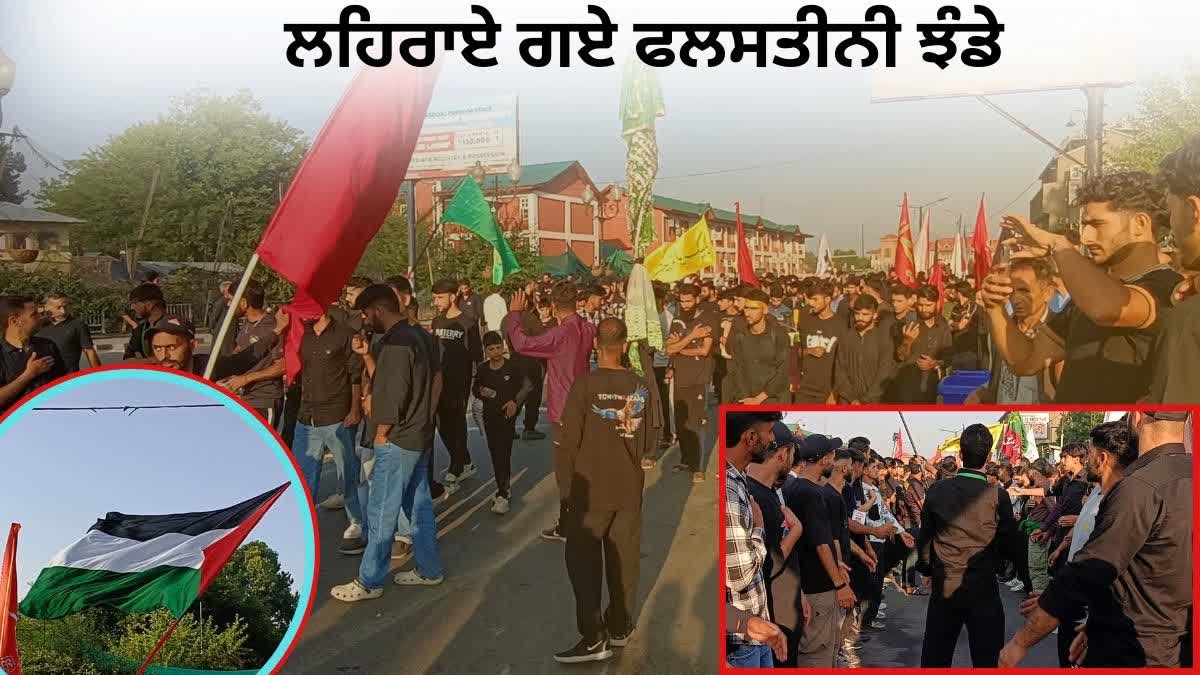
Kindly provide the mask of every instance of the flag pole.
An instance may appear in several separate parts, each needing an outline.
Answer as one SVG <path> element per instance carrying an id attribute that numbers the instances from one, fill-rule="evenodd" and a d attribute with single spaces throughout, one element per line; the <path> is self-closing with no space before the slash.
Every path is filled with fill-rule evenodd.
<path id="1" fill-rule="evenodd" d="M 154 658 L 159 652 L 165 644 L 180 622 L 182 617 L 179 617 L 174 620 L 142 663 L 138 670 L 136 671 L 136 675 L 143 675 L 151 663 Z"/>
<path id="2" fill-rule="evenodd" d="M 910 441 L 910 446 L 912 447 L 914 455 L 919 455 L 918 449 L 912 436 L 906 421 L 904 417 L 903 412 L 897 411 L 905 431 Z"/>
<path id="3" fill-rule="evenodd" d="M 224 343 L 237 311 L 238 305 L 259 262 L 259 255 L 256 251 L 251 257 L 243 273 L 242 277 L 232 298 L 217 335 L 214 340 L 213 348 L 206 365 L 203 377 L 211 380 L 217 362 L 220 356 L 221 347 Z"/>

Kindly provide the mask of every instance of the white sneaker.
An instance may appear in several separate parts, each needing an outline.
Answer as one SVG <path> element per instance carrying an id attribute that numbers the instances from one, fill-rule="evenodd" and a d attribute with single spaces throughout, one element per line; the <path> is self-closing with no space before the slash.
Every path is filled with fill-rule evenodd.
<path id="1" fill-rule="evenodd" d="M 464 480 L 473 476 L 477 473 L 477 469 L 473 463 L 467 463 L 457 477 L 458 482 Z"/>
<path id="2" fill-rule="evenodd" d="M 363 533 L 361 525 L 352 522 L 349 527 L 343 532 L 343 539 L 354 539 L 361 538 Z"/>
<path id="3" fill-rule="evenodd" d="M 509 512 L 509 500 L 501 496 L 497 495 L 493 497 L 493 504 L 491 511 L 495 514 L 502 515 Z"/>
<path id="4" fill-rule="evenodd" d="M 444 487 L 448 490 L 451 486 L 456 484 L 459 479 L 458 475 L 451 473 L 448 469 L 443 477 L 442 483 L 443 481 Z"/>
<path id="5" fill-rule="evenodd" d="M 414 570 L 398 573 L 394 578 L 395 585 L 426 585 L 431 586 L 440 584 L 444 581 L 444 577 L 428 578 L 422 577 L 419 573 Z"/>
<path id="6" fill-rule="evenodd" d="M 888 606 L 886 602 L 881 602 L 879 605 L 878 609 L 881 610 L 886 610 Z"/>
<path id="7" fill-rule="evenodd" d="M 324 500 L 319 504 L 320 508 L 327 510 L 338 510 L 344 508 L 345 504 L 343 495 L 335 493 Z"/>

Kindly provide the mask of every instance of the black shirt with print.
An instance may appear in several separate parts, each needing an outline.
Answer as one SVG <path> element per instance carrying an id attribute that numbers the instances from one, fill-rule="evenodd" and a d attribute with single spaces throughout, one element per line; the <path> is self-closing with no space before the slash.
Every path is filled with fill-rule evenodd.
<path id="1" fill-rule="evenodd" d="M 443 315 L 436 316 L 432 323 L 432 332 L 439 343 L 442 354 L 443 394 L 466 399 L 468 395 L 472 373 L 472 365 L 482 360 L 481 340 L 477 322 L 466 312 L 451 319 Z"/>

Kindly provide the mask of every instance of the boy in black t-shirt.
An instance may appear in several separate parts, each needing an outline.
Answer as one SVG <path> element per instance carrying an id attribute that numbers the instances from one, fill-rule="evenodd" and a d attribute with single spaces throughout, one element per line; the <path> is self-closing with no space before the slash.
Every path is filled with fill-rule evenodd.
<path id="1" fill-rule="evenodd" d="M 432 330 L 441 347 L 443 384 L 437 408 L 437 429 L 450 455 L 450 465 L 443 479 L 451 493 L 459 488 L 461 481 L 475 474 L 477 469 L 471 461 L 467 442 L 466 413 L 471 390 L 472 366 L 481 360 L 480 336 L 477 316 L 459 309 L 458 285 L 452 280 L 444 279 L 435 283 L 432 289 L 432 301 L 438 313 L 432 323 Z"/>
<path id="2" fill-rule="evenodd" d="M 474 395 L 483 402 L 483 429 L 490 453 L 497 486 L 497 493 L 493 499 L 492 512 L 501 515 L 508 512 L 510 495 L 509 490 L 512 445 L 515 433 L 514 424 L 515 415 L 532 389 L 530 382 L 523 369 L 506 358 L 504 340 L 499 332 L 492 331 L 485 334 L 482 341 L 486 360 L 478 366 L 473 391 Z"/>

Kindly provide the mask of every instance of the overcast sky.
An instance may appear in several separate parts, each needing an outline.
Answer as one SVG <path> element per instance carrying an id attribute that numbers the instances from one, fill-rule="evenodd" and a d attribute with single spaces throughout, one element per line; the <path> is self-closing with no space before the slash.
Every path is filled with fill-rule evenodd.
<path id="1" fill-rule="evenodd" d="M 901 192 L 909 191 L 913 205 L 949 196 L 934 212 L 934 236 L 950 236 L 959 213 L 970 227 L 982 192 L 993 220 L 1006 208 L 1026 213 L 1036 178 L 1053 152 L 972 98 L 872 104 L 871 96 L 887 90 L 931 91 L 955 81 L 1024 82 L 1034 87 L 1099 74 L 1145 82 L 1155 75 L 1175 75 L 1198 48 L 1187 27 L 1200 21 L 1199 3 L 1098 1 L 1084 4 L 1012 0 L 990 5 L 1007 27 L 1004 55 L 996 68 L 940 71 L 929 64 L 908 68 L 919 36 L 913 24 L 934 20 L 932 2 L 917 0 L 896 5 L 901 69 L 759 68 L 727 64 L 714 69 L 673 67 L 660 72 L 667 110 L 658 127 L 662 162 L 656 193 L 726 207 L 740 199 L 744 210 L 800 226 L 811 235 L 828 234 L 834 247 L 858 247 L 860 225 L 871 249 L 881 234 L 895 230 Z M 282 31 L 283 22 L 334 21 L 345 3 L 314 0 L 188 3 L 133 1 L 44 0 L 40 2 L 4 2 L 0 8 L 0 45 L 18 65 L 17 83 L 4 101 L 4 128 L 17 125 L 58 160 L 73 158 L 132 124 L 164 113 L 170 97 L 202 86 L 224 94 L 248 87 L 268 112 L 313 135 L 318 130 L 350 74 L 347 69 L 295 69 L 283 59 L 290 37 Z M 619 27 L 616 68 L 531 68 L 518 59 L 513 23 L 531 20 L 562 22 L 587 19 L 582 3 L 494 0 L 486 4 L 502 27 L 497 69 L 474 69 L 450 55 L 439 82 L 434 104 L 513 93 L 521 98 L 521 160 L 530 163 L 579 159 L 600 184 L 623 178 L 624 149 L 616 116 L 622 63 L 632 36 L 631 23 L 646 21 L 793 21 L 796 4 L 668 0 L 662 4 L 615 0 L 602 4 Z M 1083 93 L 1069 90 L 999 96 L 994 100 L 1056 143 L 1082 130 Z M 467 21 L 470 2 L 456 0 L 413 6 L 366 2 L 377 21 L 390 12 Z M 1110 122 L 1130 114 L 1136 101 L 1137 85 L 1110 92 L 1106 114 Z M 828 3 L 831 19 L 860 20 L 867 3 Z M 33 178 L 53 172 L 31 159 Z"/>

